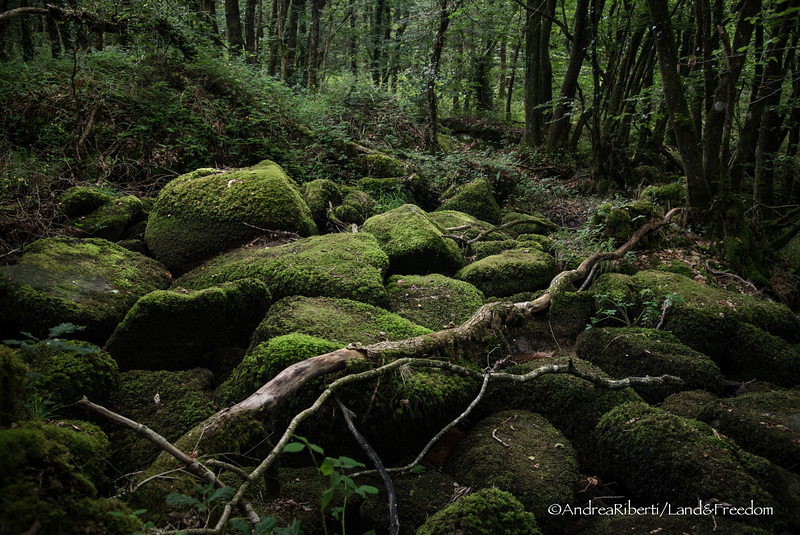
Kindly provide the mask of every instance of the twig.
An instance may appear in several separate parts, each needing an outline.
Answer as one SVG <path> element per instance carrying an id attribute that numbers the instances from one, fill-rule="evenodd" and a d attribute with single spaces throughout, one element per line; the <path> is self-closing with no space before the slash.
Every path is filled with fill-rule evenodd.
<path id="1" fill-rule="evenodd" d="M 397 496 L 390 476 L 386 471 L 380 458 L 364 437 L 357 430 L 352 420 L 355 414 L 349 409 L 338 399 L 336 401 L 340 408 L 351 433 L 363 450 L 374 464 L 378 472 L 383 480 L 387 490 L 390 525 L 390 535 L 397 535 L 400 525 L 398 511 Z"/>
<path id="2" fill-rule="evenodd" d="M 495 428 L 492 433 L 492 437 L 501 444 L 506 447 L 508 448 L 512 447 L 507 443 L 505 442 L 496 435 L 498 428 Z"/>

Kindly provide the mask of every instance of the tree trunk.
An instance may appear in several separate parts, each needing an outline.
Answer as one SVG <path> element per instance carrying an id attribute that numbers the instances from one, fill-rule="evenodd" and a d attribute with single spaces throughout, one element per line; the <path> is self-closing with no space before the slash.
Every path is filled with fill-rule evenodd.
<path id="1" fill-rule="evenodd" d="M 247 53 L 247 63 L 255 63 L 256 59 L 256 47 L 257 43 L 256 26 L 256 13 L 260 0 L 247 0 L 245 7 L 244 32 L 245 36 L 245 49 Z"/>
<path id="2" fill-rule="evenodd" d="M 242 36 L 241 18 L 238 0 L 225 0 L 226 36 L 231 52 L 236 55 L 240 54 L 244 47 L 244 42 Z"/>
<path id="3" fill-rule="evenodd" d="M 542 56 L 540 48 L 542 44 L 542 16 L 528 11 L 526 15 L 525 33 L 526 39 L 525 74 L 525 132 L 522 144 L 529 147 L 539 147 L 542 143 L 543 139 L 542 80 L 542 69 L 540 63 Z M 546 0 L 536 0 L 536 4 L 528 6 L 538 10 L 544 8 Z"/>
<path id="4" fill-rule="evenodd" d="M 691 210 L 691 217 L 698 222 L 702 222 L 711 205 L 711 192 L 703 171 L 702 147 L 693 123 L 679 74 L 676 68 L 678 64 L 677 51 L 669 12 L 666 0 L 648 0 L 647 2 L 656 39 L 656 48 L 658 55 L 665 102 L 681 156 L 687 181 L 687 202 Z"/>
<path id="5" fill-rule="evenodd" d="M 425 150 L 429 152 L 436 152 L 439 150 L 438 141 L 438 121 L 437 98 L 435 89 L 441 57 L 443 50 L 445 41 L 445 37 L 450 20 L 450 13 L 447 0 L 438 0 L 439 14 L 439 26 L 434 40 L 430 62 L 427 69 L 426 76 L 426 98 L 428 110 L 427 127 L 425 131 L 424 142 Z"/>
<path id="6" fill-rule="evenodd" d="M 320 27 L 321 11 L 326 0 L 311 0 L 311 26 L 309 34 L 308 49 L 307 70 L 308 90 L 313 93 L 317 92 L 319 88 L 318 72 L 317 71 L 319 64 L 319 49 Z"/>

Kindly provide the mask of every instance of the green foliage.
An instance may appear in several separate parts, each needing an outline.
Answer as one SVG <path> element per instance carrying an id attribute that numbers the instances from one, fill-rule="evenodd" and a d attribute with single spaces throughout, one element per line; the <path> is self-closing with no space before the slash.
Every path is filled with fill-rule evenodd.
<path id="1" fill-rule="evenodd" d="M 644 288 L 638 291 L 638 298 L 632 301 L 610 293 L 602 293 L 594 296 L 600 304 L 598 312 L 590 319 L 591 323 L 586 325 L 587 329 L 607 320 L 614 320 L 628 327 L 656 327 L 656 322 L 672 305 L 685 303 L 684 299 L 676 293 L 671 293 L 665 296 L 663 300 L 659 300 L 656 294 L 649 288 Z"/>
<path id="2" fill-rule="evenodd" d="M 26 340 L 15 340 L 13 339 L 3 340 L 3 344 L 11 346 L 18 346 L 22 349 L 36 356 L 40 355 L 39 351 L 36 346 L 52 349 L 56 351 L 68 351 L 83 354 L 90 354 L 100 351 L 99 347 L 72 343 L 58 338 L 63 335 L 85 330 L 86 326 L 77 326 L 71 323 L 63 323 L 49 329 L 48 335 L 45 339 L 41 339 L 28 332 L 22 332 L 21 334 L 29 338 Z"/>
<path id="3" fill-rule="evenodd" d="M 147 509 L 140 509 L 127 513 L 116 511 L 109 511 L 107 514 L 111 516 L 130 519 L 136 521 L 140 521 L 139 517 L 147 512 Z M 155 525 L 153 521 L 142 522 L 142 529 L 133 532 L 133 535 L 144 535 L 151 532 Z"/>
<path id="4" fill-rule="evenodd" d="M 323 524 L 326 535 L 328 530 L 325 520 L 325 510 L 337 494 L 343 498 L 343 505 L 331 508 L 331 515 L 341 523 L 342 535 L 345 533 L 345 511 L 348 499 L 355 494 L 363 498 L 368 494 L 378 494 L 378 489 L 369 485 L 359 485 L 342 472 L 355 468 L 364 468 L 364 464 L 345 456 L 337 458 L 325 457 L 321 465 L 314 454 L 324 455 L 324 450 L 317 445 L 311 443 L 304 437 L 293 435 L 299 441 L 288 443 L 284 448 L 284 453 L 295 453 L 307 449 L 320 476 L 329 478 L 329 488 L 323 490 L 320 503 L 320 508 L 323 518 Z"/>

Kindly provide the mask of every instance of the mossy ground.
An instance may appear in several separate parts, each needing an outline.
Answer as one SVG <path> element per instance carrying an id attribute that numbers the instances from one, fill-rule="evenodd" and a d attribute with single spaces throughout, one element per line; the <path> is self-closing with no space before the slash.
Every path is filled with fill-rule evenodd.
<path id="1" fill-rule="evenodd" d="M 282 245 L 258 249 L 244 248 L 220 256 L 178 279 L 175 286 L 191 289 L 200 289 L 218 285 L 224 282 L 251 278 L 265 282 L 274 300 L 296 295 L 346 298 L 381 306 L 386 302 L 386 291 L 384 287 L 384 276 L 389 266 L 389 261 L 373 236 L 365 233 L 352 234 L 344 233 L 311 237 Z"/>
<path id="2" fill-rule="evenodd" d="M 388 212 L 371 217 L 364 224 L 364 230 L 374 235 L 389 258 L 391 274 L 425 274 L 433 272 L 451 274 L 464 265 L 462 254 L 455 242 L 442 236 L 444 230 L 430 218 L 425 212 L 415 205 L 407 204 Z"/>
<path id="3" fill-rule="evenodd" d="M 13 337 L 18 337 L 18 330 L 24 330 L 44 338 L 49 329 L 64 322 L 87 327 L 80 336 L 89 341 L 102 345 L 125 314 L 141 296 L 154 290 L 167 288 L 171 282 L 169 275 L 161 264 L 152 259 L 125 249 L 105 240 L 93 238 L 83 239 L 49 238 L 30 244 L 18 264 L 0 267 L 0 317 Z"/>
<path id="4" fill-rule="evenodd" d="M 176 275 L 185 273 L 207 259 L 223 251 L 239 246 L 263 232 L 259 229 L 293 231 L 303 236 L 316 234 L 317 228 L 296 184 L 288 177 L 280 166 L 268 160 L 252 167 L 226 172 L 209 169 L 200 169 L 174 179 L 161 190 L 149 219 L 145 237 L 149 250 Z"/>

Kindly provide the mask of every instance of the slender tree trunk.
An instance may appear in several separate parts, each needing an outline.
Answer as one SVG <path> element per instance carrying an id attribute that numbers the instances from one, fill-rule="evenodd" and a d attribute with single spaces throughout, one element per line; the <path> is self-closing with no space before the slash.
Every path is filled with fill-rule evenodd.
<path id="1" fill-rule="evenodd" d="M 244 42 L 242 36 L 242 29 L 240 12 L 238 0 L 225 0 L 225 7 L 226 31 L 226 36 L 231 52 L 236 55 L 240 54 L 244 47 Z"/>
<path id="2" fill-rule="evenodd" d="M 319 88 L 318 72 L 317 71 L 319 63 L 319 48 L 320 28 L 321 10 L 326 0 L 311 0 L 311 26 L 309 35 L 308 48 L 307 70 L 308 90 L 313 93 L 317 92 Z"/>
<path id="3" fill-rule="evenodd" d="M 543 102 L 542 95 L 542 71 L 540 63 L 542 56 L 540 48 L 542 44 L 542 16 L 528 11 L 526 17 L 525 34 L 526 38 L 525 77 L 525 132 L 522 144 L 531 147 L 539 147 L 543 141 L 543 111 L 541 107 Z M 528 6 L 540 10 L 544 8 L 546 0 L 535 0 L 535 3 Z"/>
<path id="4" fill-rule="evenodd" d="M 244 32 L 245 36 L 245 49 L 247 53 L 247 63 L 255 63 L 256 57 L 256 46 L 257 42 L 256 27 L 256 13 L 260 0 L 247 0 L 245 7 Z"/>
<path id="5" fill-rule="evenodd" d="M 281 80 L 285 82 L 293 78 L 298 55 L 299 33 L 299 21 L 301 10 L 303 6 L 303 0 L 290 0 L 286 6 L 288 13 L 288 23 L 284 32 L 284 38 L 285 48 L 281 63 Z"/>
<path id="6" fill-rule="evenodd" d="M 437 152 L 439 148 L 438 145 L 438 121 L 437 98 L 435 89 L 442 54 L 444 47 L 446 33 L 449 26 L 450 18 L 450 13 L 447 0 L 438 0 L 439 14 L 439 24 L 433 45 L 431 59 L 426 72 L 426 97 L 428 110 L 427 127 L 425 131 L 424 143 L 426 151 L 431 152 Z"/>
<path id="7" fill-rule="evenodd" d="M 579 76 L 585 54 L 585 49 L 588 38 L 587 19 L 589 0 L 578 0 L 576 8 L 572 43 L 569 61 L 560 92 L 559 101 L 555 111 L 549 132 L 545 152 L 554 153 L 563 149 L 568 139 L 573 107 L 573 102 L 577 88 Z"/>
<path id="8" fill-rule="evenodd" d="M 678 63 L 677 50 L 666 0 L 648 0 L 647 2 L 655 35 L 665 102 L 682 159 L 687 182 L 687 202 L 692 212 L 692 217 L 697 221 L 702 221 L 711 205 L 711 192 L 703 171 L 702 147 L 693 123 L 679 74 L 675 67 Z"/>
<path id="9" fill-rule="evenodd" d="M 513 92 L 516 78 L 517 66 L 519 56 L 519 52 L 521 47 L 519 42 L 516 42 L 513 47 L 512 52 L 511 69 L 508 82 L 505 109 L 505 118 L 507 122 L 511 121 L 511 109 Z"/>

